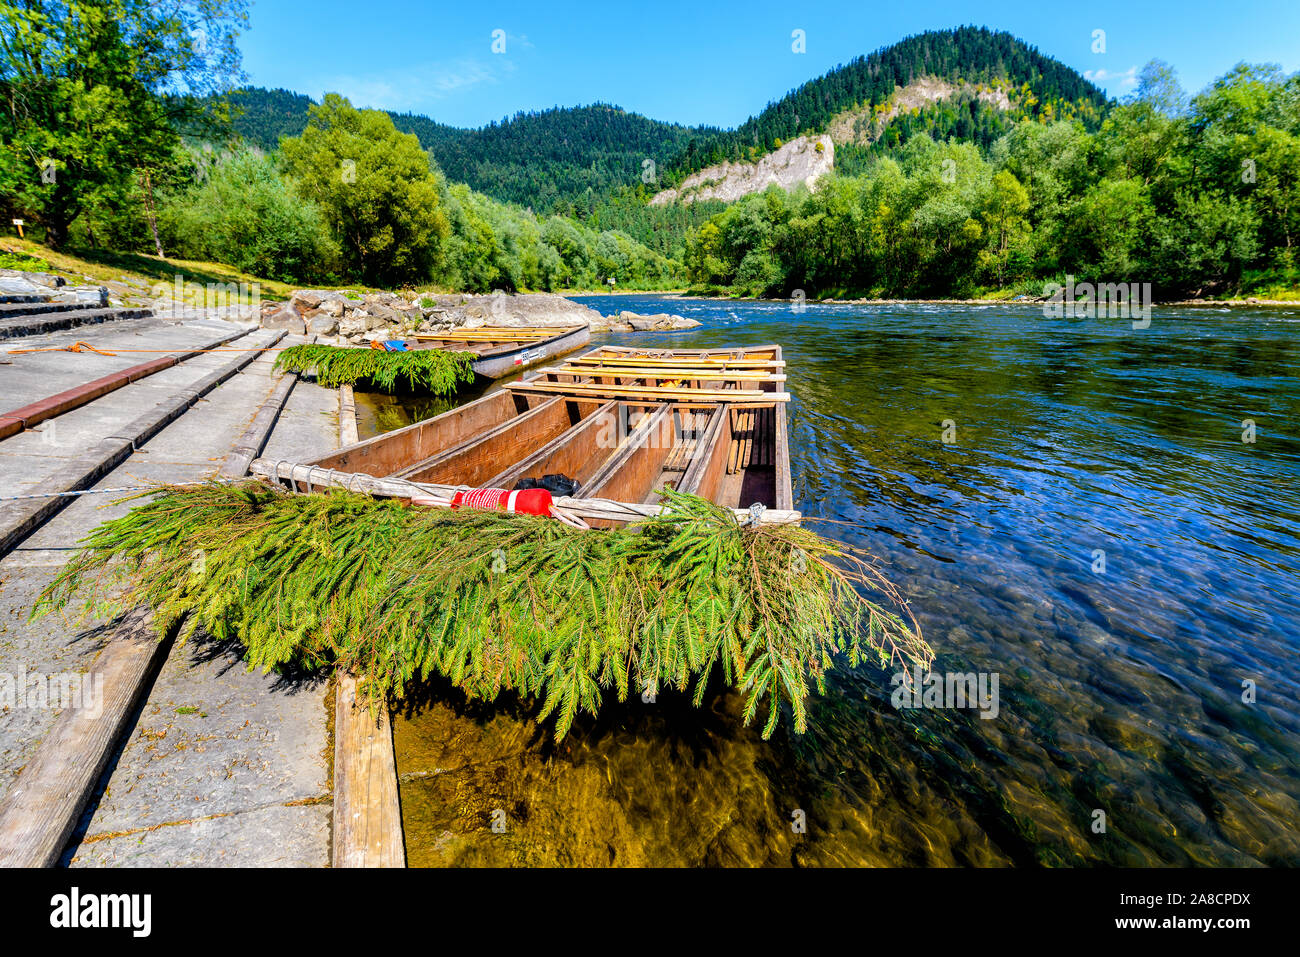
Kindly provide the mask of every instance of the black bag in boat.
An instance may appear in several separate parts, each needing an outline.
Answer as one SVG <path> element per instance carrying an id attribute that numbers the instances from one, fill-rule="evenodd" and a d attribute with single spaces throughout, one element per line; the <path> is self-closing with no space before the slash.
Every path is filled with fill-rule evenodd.
<path id="1" fill-rule="evenodd" d="M 529 477 L 521 479 L 515 486 L 515 490 L 520 490 L 541 488 L 550 492 L 555 497 L 572 496 L 580 489 L 580 483 L 562 474 L 546 474 L 540 480 Z"/>

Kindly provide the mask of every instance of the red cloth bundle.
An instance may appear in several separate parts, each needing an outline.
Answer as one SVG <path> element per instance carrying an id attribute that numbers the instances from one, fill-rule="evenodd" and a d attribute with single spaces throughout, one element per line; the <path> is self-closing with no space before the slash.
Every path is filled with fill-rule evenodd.
<path id="1" fill-rule="evenodd" d="M 551 515 L 552 494 L 544 489 L 511 490 L 491 488 L 483 488 L 457 492 L 452 500 L 452 508 L 465 507 L 540 515 Z"/>

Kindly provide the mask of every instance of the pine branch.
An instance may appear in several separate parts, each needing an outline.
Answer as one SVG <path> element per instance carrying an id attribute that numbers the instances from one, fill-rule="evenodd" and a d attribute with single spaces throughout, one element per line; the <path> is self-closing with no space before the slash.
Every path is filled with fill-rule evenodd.
<path id="1" fill-rule="evenodd" d="M 373 705 L 403 696 L 415 681 L 439 673 L 477 699 L 494 700 L 502 689 L 544 698 L 539 720 L 556 715 L 556 736 L 563 737 L 581 710 L 594 714 L 611 682 L 620 701 L 647 688 L 691 690 L 698 705 L 713 667 L 746 692 L 745 721 L 755 719 L 762 698 L 768 709 L 762 733 L 771 735 L 783 706 L 792 708 L 795 731 L 804 731 L 809 676 L 819 689 L 832 659 L 847 650 L 851 663 L 864 652 L 928 666 L 934 655 L 910 624 L 862 594 L 872 590 L 896 606 L 902 599 L 874 568 L 805 527 L 740 526 L 730 511 L 693 496 L 666 491 L 666 511 L 629 528 L 580 531 L 547 518 L 487 511 L 414 508 L 337 490 L 301 496 L 253 483 L 161 489 L 150 501 L 96 529 L 35 604 L 33 618 L 56 611 L 81 595 L 83 614 L 150 604 L 160 629 L 187 615 L 190 628 L 241 641 L 250 664 L 259 668 L 344 666 L 360 673 Z M 493 571 L 498 548 L 506 554 L 506 572 Z"/>
<path id="2" fill-rule="evenodd" d="M 331 388 L 363 381 L 384 392 L 393 393 L 403 381 L 407 390 L 442 395 L 454 393 L 460 384 L 472 382 L 475 377 L 470 363 L 478 357 L 472 353 L 427 349 L 393 352 L 375 349 L 348 348 L 306 343 L 281 351 L 274 368 L 294 372 L 314 371 L 320 385 Z"/>

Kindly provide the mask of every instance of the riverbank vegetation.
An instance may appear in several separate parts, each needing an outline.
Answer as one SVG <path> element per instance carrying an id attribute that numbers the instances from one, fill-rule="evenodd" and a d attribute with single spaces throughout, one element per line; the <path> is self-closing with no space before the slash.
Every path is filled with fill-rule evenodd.
<path id="1" fill-rule="evenodd" d="M 22 219 L 45 246 L 99 260 L 115 255 L 218 263 L 283 284 L 433 287 L 471 291 L 675 289 L 767 296 L 969 297 L 1041 293 L 1047 281 L 1150 282 L 1157 298 L 1295 295 L 1300 283 L 1300 79 L 1268 66 L 1241 65 L 1189 100 L 1163 64 L 1149 64 L 1134 95 L 1116 104 L 1079 74 L 1006 33 L 968 27 L 908 38 L 807 82 L 732 131 L 661 123 L 603 104 L 522 114 L 477 130 L 459 130 L 420 116 L 359 109 L 335 93 L 314 102 L 299 94 L 242 87 L 236 36 L 247 24 L 246 0 L 183 0 L 163 6 L 139 0 L 115 0 L 111 17 L 97 1 L 0 3 L 15 31 L 0 49 L 0 217 Z M 782 142 L 845 123 L 834 172 L 810 191 L 773 188 L 731 203 L 647 205 L 654 193 L 715 160 L 752 161 Z M 928 77 L 956 91 L 948 98 L 895 110 L 897 90 Z"/>
<path id="2" fill-rule="evenodd" d="M 754 295 L 910 297 L 973 296 L 994 287 L 1041 295 L 1043 283 L 1070 275 L 1096 282 L 1150 282 L 1158 298 L 1289 291 L 1300 285 L 1300 76 L 1284 76 L 1277 68 L 1241 65 L 1188 103 L 1167 67 L 1148 65 L 1133 101 L 1115 106 L 1094 134 L 1080 120 L 1047 122 L 1024 120 L 982 152 L 973 144 L 914 135 L 898 152 L 877 156 L 861 176 L 827 178 L 814 192 L 773 189 L 743 198 L 691 233 L 684 263 L 695 288 Z"/>

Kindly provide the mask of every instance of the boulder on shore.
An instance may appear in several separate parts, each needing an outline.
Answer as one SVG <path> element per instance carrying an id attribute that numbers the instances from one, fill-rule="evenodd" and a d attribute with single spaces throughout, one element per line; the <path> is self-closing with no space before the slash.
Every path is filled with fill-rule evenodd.
<path id="1" fill-rule="evenodd" d="M 277 308 L 262 313 L 260 325 L 263 329 L 284 330 L 292 334 L 301 335 L 305 333 L 306 326 L 304 321 L 293 309 L 290 304 L 282 304 Z"/>
<path id="2" fill-rule="evenodd" d="M 308 332 L 318 335 L 335 335 L 339 329 L 339 319 L 324 313 L 320 313 L 306 322 L 306 328 Z"/>
<path id="3" fill-rule="evenodd" d="M 641 315 L 628 311 L 624 311 L 619 314 L 618 321 L 635 331 L 668 331 L 693 328 L 703 325 L 697 320 L 691 319 L 674 314 L 665 313 L 646 315 Z"/>
<path id="4" fill-rule="evenodd" d="M 561 327 L 591 323 L 593 330 L 604 327 L 604 317 L 594 310 L 558 295 L 544 293 L 516 294 L 493 293 L 488 295 L 466 297 L 462 303 L 442 308 L 439 315 L 425 317 L 459 326 L 475 323 L 479 326 L 534 327 Z"/>
<path id="5" fill-rule="evenodd" d="M 389 292 L 369 293 L 358 299 L 334 290 L 296 290 L 285 303 L 267 304 L 262 313 L 262 327 L 302 331 L 299 325 L 321 335 L 338 335 L 352 344 L 363 344 L 374 338 L 402 338 L 414 331 L 441 332 L 456 328 L 474 329 L 486 326 L 552 328 L 589 324 L 593 332 L 666 331 L 699 327 L 699 321 L 665 313 L 645 316 L 625 311 L 612 318 L 557 294 L 542 293 L 510 294 L 499 292 L 485 295 L 428 293 L 409 295 Z"/>

